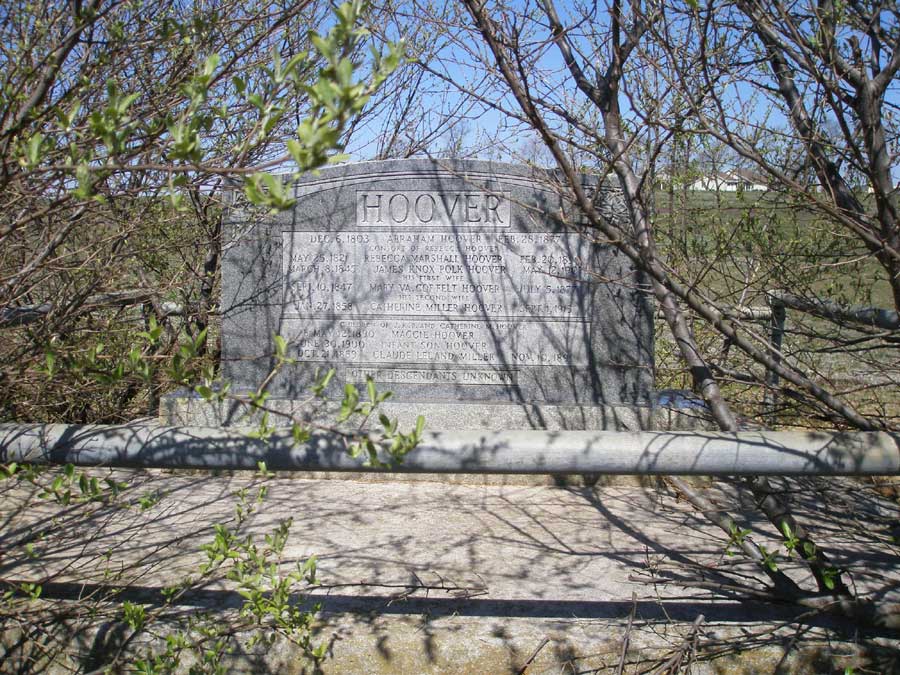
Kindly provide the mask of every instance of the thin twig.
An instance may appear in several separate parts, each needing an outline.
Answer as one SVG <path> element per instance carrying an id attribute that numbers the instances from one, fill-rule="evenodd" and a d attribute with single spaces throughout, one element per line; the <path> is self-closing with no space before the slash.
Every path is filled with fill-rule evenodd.
<path id="1" fill-rule="evenodd" d="M 630 636 L 637 605 L 636 592 L 632 591 L 632 608 L 630 613 L 627 628 L 623 640 L 619 663 L 618 664 L 615 675 L 622 675 L 624 669 L 627 653 L 630 643 Z"/>
<path id="2" fill-rule="evenodd" d="M 517 675 L 524 675 L 528 667 L 534 660 L 542 649 L 549 643 L 549 638 L 545 638 L 538 646 L 519 671 Z"/>
<path id="3" fill-rule="evenodd" d="M 666 673 L 674 674 L 678 672 L 687 652 L 689 659 L 689 665 L 692 660 L 691 654 L 696 650 L 700 627 L 705 621 L 705 616 L 701 614 L 696 617 L 692 625 L 690 633 L 685 638 L 675 654 L 653 671 L 654 675 Z"/>

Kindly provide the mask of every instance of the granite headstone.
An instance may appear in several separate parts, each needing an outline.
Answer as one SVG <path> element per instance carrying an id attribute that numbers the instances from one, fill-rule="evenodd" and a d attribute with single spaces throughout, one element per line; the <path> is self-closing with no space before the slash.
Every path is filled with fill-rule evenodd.
<path id="1" fill-rule="evenodd" d="M 234 210 L 227 219 L 222 279 L 222 374 L 237 393 L 255 390 L 273 367 L 273 334 L 282 335 L 297 363 L 282 370 L 268 385 L 272 400 L 297 401 L 307 398 L 316 370 L 337 369 L 329 395 L 339 399 L 344 381 L 362 386 L 370 375 L 380 389 L 393 391 L 392 412 L 406 418 L 424 410 L 431 426 L 474 427 L 617 428 L 642 426 L 624 419 L 620 411 L 650 406 L 653 380 L 652 308 L 645 285 L 627 258 L 593 232 L 580 227 L 576 212 L 561 196 L 552 174 L 512 165 L 474 161 L 396 160 L 350 164 L 323 170 L 295 184 L 296 206 L 288 212 L 264 217 Z M 619 189 L 583 179 L 604 217 L 627 223 L 628 214 Z"/>

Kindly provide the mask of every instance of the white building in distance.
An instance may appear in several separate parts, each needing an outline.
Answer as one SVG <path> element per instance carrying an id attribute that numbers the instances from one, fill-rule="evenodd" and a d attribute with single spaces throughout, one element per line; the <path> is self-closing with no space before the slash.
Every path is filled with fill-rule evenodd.
<path id="1" fill-rule="evenodd" d="M 688 185 L 688 189 L 698 191 L 713 191 L 736 192 L 740 190 L 745 191 L 767 191 L 768 187 L 764 177 L 743 169 L 737 169 L 732 171 L 716 172 L 699 177 Z"/>

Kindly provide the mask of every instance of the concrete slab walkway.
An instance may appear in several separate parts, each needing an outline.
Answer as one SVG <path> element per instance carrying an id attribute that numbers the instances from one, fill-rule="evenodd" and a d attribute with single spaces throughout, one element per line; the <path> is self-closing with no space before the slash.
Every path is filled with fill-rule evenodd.
<path id="1" fill-rule="evenodd" d="M 572 673 L 614 671 L 649 672 L 672 657 L 693 661 L 693 672 L 842 672 L 845 665 L 881 673 L 900 667 L 893 632 L 864 629 L 793 606 L 749 602 L 738 594 L 696 587 L 695 582 L 732 579 L 756 586 L 757 570 L 726 552 L 727 538 L 668 489 L 632 486 L 572 487 L 448 484 L 443 482 L 319 480 L 280 477 L 264 480 L 245 474 L 221 476 L 156 471 L 112 474 L 131 485 L 120 500 L 131 507 L 90 504 L 63 506 L 37 497 L 31 484 L 6 480 L 0 508 L 3 542 L 2 577 L 5 582 L 42 581 L 42 603 L 69 603 L 116 584 L 120 600 L 159 606 L 161 588 L 195 574 L 205 557 L 198 547 L 211 539 L 213 524 L 233 522 L 236 496 L 244 492 L 249 505 L 262 484 L 268 493 L 241 528 L 261 542 L 285 517 L 294 519 L 282 564 L 289 566 L 316 555 L 321 585 L 309 594 L 324 605 L 316 627 L 316 639 L 329 645 L 323 671 L 345 673 Z M 880 495 L 869 483 L 846 479 L 786 483 L 799 515 L 839 565 L 846 568 L 857 592 L 888 602 L 900 600 L 900 568 L 894 536 L 900 517 L 896 501 Z M 300 672 L 310 667 L 288 649 L 232 655 L 231 672 Z M 185 613 L 235 609 L 243 599 L 225 582 L 184 595 L 178 603 Z M 98 653 L 98 626 L 85 625 L 71 643 L 73 663 Z M 744 507 L 741 521 L 769 551 L 779 550 L 772 527 Z M 813 588 L 803 569 L 785 559 L 779 564 L 808 588 Z M 712 488 L 707 494 L 724 505 L 739 495 Z M 9 659 L 22 654 L 6 644 Z M 24 542 L 33 542 L 31 555 L 23 552 Z"/>

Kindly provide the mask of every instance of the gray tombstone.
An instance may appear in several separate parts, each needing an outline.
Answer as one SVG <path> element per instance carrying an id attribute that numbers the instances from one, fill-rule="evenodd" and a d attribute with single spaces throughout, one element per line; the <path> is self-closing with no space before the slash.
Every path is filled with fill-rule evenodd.
<path id="1" fill-rule="evenodd" d="M 268 385 L 273 402 L 297 413 L 298 402 L 307 398 L 316 370 L 337 369 L 328 397 L 340 399 L 344 381 L 363 387 L 367 376 L 393 394 L 388 411 L 405 422 L 424 412 L 431 428 L 645 428 L 654 380 L 652 309 L 646 287 L 628 259 L 594 232 L 585 230 L 553 184 L 553 176 L 524 167 L 477 161 L 392 160 L 334 166 L 295 184 L 296 205 L 290 212 L 259 218 L 235 210 L 227 221 L 222 277 L 222 373 L 236 394 L 255 390 L 273 367 L 273 334 L 284 337 L 297 364 L 283 369 Z M 608 184 L 592 185 L 584 179 L 603 215 L 627 223 L 628 216 L 620 191 Z"/>

